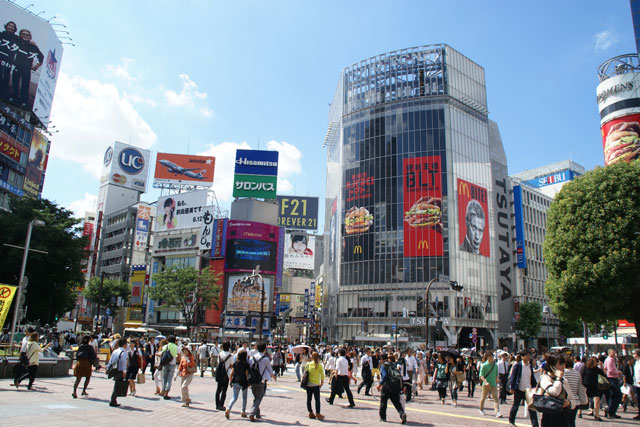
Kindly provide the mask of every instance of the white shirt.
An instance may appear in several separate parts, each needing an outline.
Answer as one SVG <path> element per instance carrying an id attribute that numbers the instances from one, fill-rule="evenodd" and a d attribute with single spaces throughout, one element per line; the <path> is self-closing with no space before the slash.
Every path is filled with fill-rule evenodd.
<path id="1" fill-rule="evenodd" d="M 519 390 L 524 392 L 526 389 L 531 387 L 531 369 L 529 364 L 525 364 L 524 362 L 521 362 L 522 366 L 521 371 L 521 375 L 518 387 Z"/>
<path id="2" fill-rule="evenodd" d="M 416 360 L 414 356 L 407 356 L 406 355 L 405 360 L 407 367 L 407 371 L 413 371 L 417 370 L 418 365 Z"/>
<path id="3" fill-rule="evenodd" d="M 640 360 L 636 359 L 633 369 L 634 371 L 634 386 L 636 387 L 640 387 Z"/>
<path id="4" fill-rule="evenodd" d="M 207 359 L 209 350 L 207 344 L 202 344 L 198 349 L 200 359 Z"/>
<path id="5" fill-rule="evenodd" d="M 348 370 L 349 364 L 345 356 L 340 356 L 336 361 L 335 366 L 336 364 L 337 375 L 342 376 L 348 376 Z"/>
<path id="6" fill-rule="evenodd" d="M 123 348 L 117 348 L 112 354 L 108 365 L 117 365 L 118 370 L 126 372 L 127 370 L 127 364 L 128 352 Z"/>
<path id="7" fill-rule="evenodd" d="M 360 363 L 363 369 L 368 363 L 368 365 L 371 371 L 373 368 L 372 359 L 370 355 L 364 354 L 366 355 L 362 356 L 361 361 Z"/>
<path id="8" fill-rule="evenodd" d="M 509 364 L 507 361 L 503 360 L 501 360 L 498 364 L 498 374 L 508 374 Z"/>
<path id="9" fill-rule="evenodd" d="M 26 353 L 27 349 L 27 346 L 29 341 L 29 337 L 25 335 L 25 337 L 23 337 L 21 344 L 21 348 L 20 352 L 22 353 Z"/>
<path id="10" fill-rule="evenodd" d="M 219 355 L 219 349 L 217 345 L 215 344 L 213 344 L 210 349 L 210 355 L 214 357 L 220 356 Z"/>
<path id="11" fill-rule="evenodd" d="M 262 380 L 267 381 L 271 379 L 273 373 L 269 357 L 263 357 L 263 355 L 256 351 L 255 355 L 253 355 L 250 361 L 250 365 L 253 365 L 254 363 L 258 363 L 258 368 L 262 375 Z"/>
<path id="12" fill-rule="evenodd" d="M 232 354 L 226 351 L 222 351 L 219 355 L 219 360 L 220 362 L 224 362 L 224 366 L 227 371 L 227 375 L 229 375 L 231 366 L 232 366 L 234 357 L 228 357 Z"/>

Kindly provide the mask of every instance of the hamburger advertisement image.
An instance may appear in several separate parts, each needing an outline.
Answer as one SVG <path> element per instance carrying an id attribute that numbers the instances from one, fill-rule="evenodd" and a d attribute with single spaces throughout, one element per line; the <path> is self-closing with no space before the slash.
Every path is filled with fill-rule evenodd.
<path id="1" fill-rule="evenodd" d="M 627 162 L 636 159 L 640 156 L 640 113 L 609 121 L 602 127 L 603 145 L 605 165 L 608 165 L 623 161 Z"/>
<path id="2" fill-rule="evenodd" d="M 366 208 L 362 207 L 358 207 L 354 206 L 348 210 L 345 216 L 345 233 L 348 235 L 352 234 L 361 233 L 368 231 L 373 224 L 373 216 Z"/>
<path id="3" fill-rule="evenodd" d="M 442 209 L 443 205 L 442 170 L 443 160 L 441 156 L 426 156 L 422 157 L 405 158 L 402 165 L 403 177 L 403 234 L 404 240 L 403 253 L 405 257 L 442 256 L 444 244 L 443 240 Z"/>

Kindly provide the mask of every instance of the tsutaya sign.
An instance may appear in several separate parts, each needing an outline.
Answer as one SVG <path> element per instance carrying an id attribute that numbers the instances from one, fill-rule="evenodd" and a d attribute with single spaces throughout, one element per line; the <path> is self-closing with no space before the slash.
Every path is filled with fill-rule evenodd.
<path id="1" fill-rule="evenodd" d="M 437 318 L 433 317 L 429 317 L 429 325 L 434 327 L 437 323 L 437 321 L 442 321 L 442 326 L 446 326 L 450 325 L 450 318 L 446 317 Z M 425 317 L 410 317 L 409 319 L 410 325 L 415 326 L 425 325 L 426 320 Z"/>

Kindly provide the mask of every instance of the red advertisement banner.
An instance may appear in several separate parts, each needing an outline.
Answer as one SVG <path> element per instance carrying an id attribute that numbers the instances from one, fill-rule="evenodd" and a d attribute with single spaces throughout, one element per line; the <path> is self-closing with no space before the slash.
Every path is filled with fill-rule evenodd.
<path id="1" fill-rule="evenodd" d="M 403 253 L 405 257 L 432 256 L 443 256 L 442 217 L 442 172 L 440 156 L 426 156 L 413 158 L 403 159 L 403 201 L 404 223 L 403 229 L 404 241 L 404 248 Z"/>
<path id="2" fill-rule="evenodd" d="M 2 140 L 0 143 L 0 152 L 16 162 L 20 163 L 20 156 L 21 152 L 19 148 L 12 143 L 7 140 Z"/>
<path id="3" fill-rule="evenodd" d="M 460 250 L 471 253 L 478 254 L 488 257 L 490 256 L 490 244 L 488 234 L 488 198 L 486 189 L 461 179 L 457 179 L 458 206 L 459 242 Z"/>
<path id="4" fill-rule="evenodd" d="M 606 166 L 617 162 L 624 161 L 628 162 L 639 157 L 640 157 L 640 114 L 633 114 L 612 120 L 604 124 L 601 129 L 605 162 Z"/>

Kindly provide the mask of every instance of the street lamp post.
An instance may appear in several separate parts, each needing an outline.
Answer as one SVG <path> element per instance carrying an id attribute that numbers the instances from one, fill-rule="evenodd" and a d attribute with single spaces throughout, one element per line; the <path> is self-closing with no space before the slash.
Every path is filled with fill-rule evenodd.
<path id="1" fill-rule="evenodd" d="M 428 284 L 424 299 L 425 303 L 425 339 L 426 347 L 425 351 L 429 349 L 429 295 L 430 289 L 432 285 L 437 279 L 437 277 L 433 277 Z M 456 281 L 449 281 L 449 286 L 454 290 L 459 292 L 463 290 L 463 285 L 459 285 Z M 434 343 L 434 349 L 435 347 L 435 341 Z"/>
<path id="2" fill-rule="evenodd" d="M 543 305 L 543 315 L 546 314 L 546 341 L 547 353 L 549 350 L 549 318 L 551 314 L 551 311 L 549 306 L 545 305 L 544 307 Z"/>
<path id="3" fill-rule="evenodd" d="M 23 283 L 26 269 L 27 260 L 33 226 L 43 226 L 45 225 L 44 221 L 33 219 L 35 220 L 30 221 L 28 225 L 25 245 L 23 255 L 18 286 L 17 295 L 13 298 L 16 302 L 14 309 L 10 338 L 11 346 L 11 352 L 13 355 L 13 343 L 17 322 L 18 312 L 20 308 L 19 303 L 22 292 Z"/>

